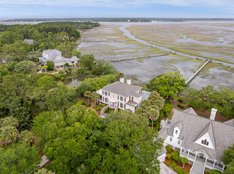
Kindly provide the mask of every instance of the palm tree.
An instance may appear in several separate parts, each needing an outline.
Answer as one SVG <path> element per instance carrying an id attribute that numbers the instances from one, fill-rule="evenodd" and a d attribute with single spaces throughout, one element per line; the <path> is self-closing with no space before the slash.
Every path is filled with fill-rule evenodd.
<path id="1" fill-rule="evenodd" d="M 88 100 L 89 105 L 90 103 L 90 101 L 92 96 L 92 92 L 90 91 L 86 91 L 84 94 L 84 98 L 85 96 Z"/>
<path id="2" fill-rule="evenodd" d="M 96 107 L 97 100 L 98 100 L 100 96 L 95 92 L 92 92 L 91 95 L 91 97 L 90 97 L 92 101 L 93 107 Z"/>

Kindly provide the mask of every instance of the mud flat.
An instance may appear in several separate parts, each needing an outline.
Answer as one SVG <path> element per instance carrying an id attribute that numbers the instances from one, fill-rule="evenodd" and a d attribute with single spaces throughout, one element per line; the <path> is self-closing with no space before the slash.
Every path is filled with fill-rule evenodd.
<path id="1" fill-rule="evenodd" d="M 160 23 L 154 23 L 150 25 L 139 25 L 135 24 L 128 27 L 127 29 L 135 36 L 150 43 L 155 44 L 161 45 L 174 50 L 186 53 L 192 55 L 199 56 L 212 59 L 234 64 L 234 29 L 234 22 L 206 22 L 208 23 L 200 22 L 180 22 L 176 23 L 170 22 L 162 22 Z"/>
<path id="2" fill-rule="evenodd" d="M 123 35 L 119 28 L 122 25 L 117 23 L 118 24 L 113 25 L 109 23 L 104 23 L 106 24 L 103 24 L 99 27 L 94 29 L 88 30 L 82 33 L 82 37 L 79 45 L 78 48 L 83 54 L 92 54 L 94 55 L 96 59 L 111 60 L 113 60 L 137 57 L 145 57 L 157 54 L 161 54 L 164 52 L 163 51 L 153 48 L 147 47 L 139 43 L 129 39 Z"/>
<path id="3" fill-rule="evenodd" d="M 199 89 L 208 85 L 212 85 L 213 86 L 217 89 L 222 86 L 225 86 L 234 89 L 234 73 L 231 73 L 231 72 L 219 67 L 215 68 L 211 68 L 207 71 L 206 72 L 202 72 L 192 81 L 190 85 L 195 88 Z"/>
<path id="4" fill-rule="evenodd" d="M 182 74 L 185 79 L 187 79 L 194 73 L 197 68 L 201 65 L 202 61 L 192 61 L 188 59 L 181 58 L 173 56 L 161 56 L 163 57 L 158 57 L 141 60 L 134 60 L 121 62 L 113 63 L 114 67 L 119 71 L 125 74 L 126 76 L 133 77 L 133 79 L 136 79 L 141 82 L 146 83 L 156 76 L 159 75 L 163 74 L 167 72 L 178 71 Z"/>
<path id="5" fill-rule="evenodd" d="M 196 57 L 199 56 L 205 59 L 208 57 L 222 62 L 222 64 L 215 63 L 215 66 L 209 66 L 203 70 L 199 74 L 190 85 L 192 88 L 200 88 L 208 85 L 212 85 L 217 88 L 221 86 L 226 86 L 234 89 L 234 60 L 233 56 L 234 40 L 234 36 L 232 28 L 234 24 L 217 23 L 208 23 L 210 24 L 196 22 L 194 23 L 165 23 L 130 23 L 102 23 L 101 27 L 86 31 L 82 35 L 81 43 L 78 48 L 84 54 L 94 54 L 97 59 L 112 60 L 125 59 L 139 57 L 137 60 L 131 60 L 113 63 L 114 67 L 119 71 L 132 78 L 137 82 L 148 83 L 153 77 L 167 72 L 178 71 L 187 79 L 194 73 L 203 62 L 203 60 L 197 60 Z M 151 56 L 167 52 L 173 50 L 182 54 L 171 54 L 167 56 L 155 57 Z M 127 29 L 134 37 L 139 38 L 139 42 L 137 39 L 126 36 L 126 32 L 121 31 L 121 27 L 126 26 L 128 24 Z M 152 45 L 156 45 L 160 47 L 152 47 Z"/>

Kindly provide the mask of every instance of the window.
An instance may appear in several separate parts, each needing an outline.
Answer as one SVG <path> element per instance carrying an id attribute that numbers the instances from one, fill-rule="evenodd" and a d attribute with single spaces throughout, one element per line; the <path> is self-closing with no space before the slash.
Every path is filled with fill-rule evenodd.
<path id="1" fill-rule="evenodd" d="M 126 102 L 126 98 L 124 98 L 124 102 Z"/>
<path id="2" fill-rule="evenodd" d="M 107 96 L 107 92 L 105 92 L 106 97 Z"/>
<path id="3" fill-rule="evenodd" d="M 172 141 L 172 138 L 170 136 L 170 141 Z"/>
<path id="4" fill-rule="evenodd" d="M 106 94 L 104 93 L 106 92 L 102 91 L 102 95 Z"/>
<path id="5" fill-rule="evenodd" d="M 175 130 L 175 134 L 178 134 L 178 130 Z"/>
<path id="6" fill-rule="evenodd" d="M 123 97 L 121 95 L 120 100 L 121 101 L 123 101 Z"/>
<path id="7" fill-rule="evenodd" d="M 110 93 L 108 93 L 108 96 L 110 96 Z"/>
<path id="8" fill-rule="evenodd" d="M 105 98 L 105 102 L 107 103 L 108 102 L 108 98 Z"/>
<path id="9" fill-rule="evenodd" d="M 118 101 L 119 100 L 119 96 L 117 96 Z"/>
<path id="10" fill-rule="evenodd" d="M 209 141 L 208 143 L 207 139 L 204 140 L 203 139 L 201 143 L 204 145 L 208 146 L 209 145 Z"/>
<path id="11" fill-rule="evenodd" d="M 178 140 L 178 144 L 180 144 L 180 140 Z"/>
<path id="12" fill-rule="evenodd" d="M 120 108 L 123 108 L 123 103 L 120 103 Z"/>
<path id="13" fill-rule="evenodd" d="M 126 109 L 126 105 L 124 103 L 124 109 Z"/>

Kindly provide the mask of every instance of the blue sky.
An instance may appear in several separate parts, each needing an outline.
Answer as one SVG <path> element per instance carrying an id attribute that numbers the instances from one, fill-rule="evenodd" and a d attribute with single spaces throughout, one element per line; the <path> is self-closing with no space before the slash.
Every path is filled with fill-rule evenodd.
<path id="1" fill-rule="evenodd" d="M 46 18 L 51 18 L 74 17 L 72 18 L 81 17 L 221 17 L 234 18 L 234 0 L 0 0 L 0 18 L 37 18 L 41 17 Z"/>

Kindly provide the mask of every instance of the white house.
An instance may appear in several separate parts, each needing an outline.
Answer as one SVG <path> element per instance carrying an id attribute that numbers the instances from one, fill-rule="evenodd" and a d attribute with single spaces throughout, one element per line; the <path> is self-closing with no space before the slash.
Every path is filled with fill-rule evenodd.
<path id="1" fill-rule="evenodd" d="M 172 120 L 161 121 L 161 129 L 159 132 L 159 137 L 164 139 L 164 145 L 171 145 L 175 149 L 180 150 L 180 156 L 188 157 L 189 161 L 193 163 L 193 166 L 190 173 L 204 173 L 205 168 L 218 170 L 222 172 L 225 166 L 222 161 L 221 157 L 222 157 L 224 151 L 234 144 L 234 130 L 233 121 L 234 120 L 222 123 L 215 120 L 217 110 L 212 108 L 210 119 L 205 118 L 197 115 L 193 108 L 189 108 L 183 111 L 174 110 Z M 198 169 L 201 172 L 197 172 Z"/>
<path id="2" fill-rule="evenodd" d="M 126 80 L 126 83 L 124 78 L 121 78 L 120 81 L 117 81 L 108 85 L 97 91 L 97 92 L 100 96 L 100 100 L 101 102 L 106 104 L 111 108 L 118 108 L 124 110 L 130 110 L 131 112 L 135 112 L 136 108 L 140 105 L 143 99 L 147 99 L 148 98 L 150 93 L 145 92 L 147 91 L 142 91 L 142 87 L 134 85 L 131 84 L 131 80 Z"/>
<path id="3" fill-rule="evenodd" d="M 71 58 L 65 58 L 63 57 L 61 52 L 58 50 L 51 49 L 43 51 L 42 57 L 39 58 L 39 62 L 43 65 L 45 65 L 48 61 L 52 61 L 54 64 L 55 68 L 60 69 L 60 68 L 64 68 L 64 65 L 67 64 L 71 66 L 72 67 L 76 67 L 77 63 L 80 60 L 75 56 L 74 56 Z"/>

